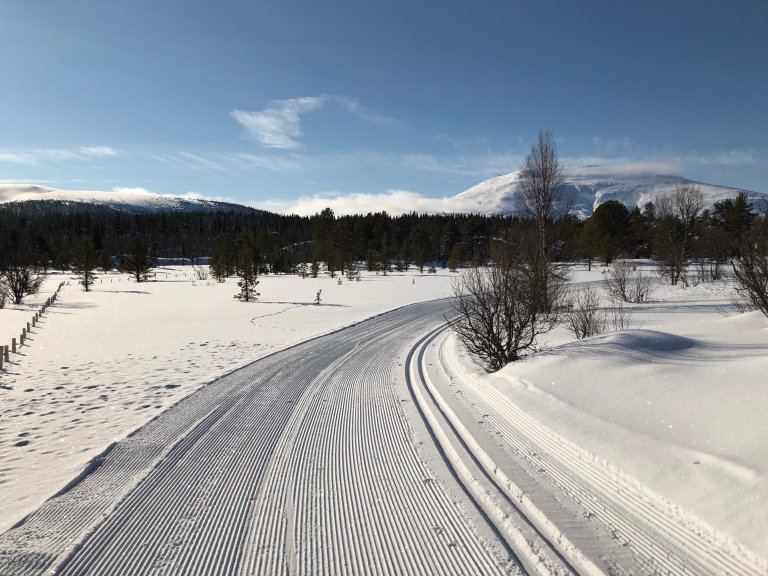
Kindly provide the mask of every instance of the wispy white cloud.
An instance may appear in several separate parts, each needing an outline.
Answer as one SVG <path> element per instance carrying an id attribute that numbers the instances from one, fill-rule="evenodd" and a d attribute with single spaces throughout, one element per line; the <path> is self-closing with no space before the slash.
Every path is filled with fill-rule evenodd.
<path id="1" fill-rule="evenodd" d="M 98 146 L 94 147 L 60 148 L 38 148 L 15 150 L 0 150 L 0 163 L 6 163 L 26 165 L 38 165 L 45 162 L 86 161 L 91 161 L 95 158 L 114 157 L 119 155 L 118 151 L 113 148 L 105 146 Z"/>
<path id="2" fill-rule="evenodd" d="M 726 166 L 731 166 L 768 165 L 768 149 L 754 148 L 744 148 L 742 149 L 722 149 L 709 152 L 693 152 L 680 157 L 680 161 L 687 163 L 703 165 Z"/>
<path id="3" fill-rule="evenodd" d="M 300 170 L 302 166 L 301 158 L 297 156 L 282 157 L 278 156 L 243 153 L 234 153 L 225 155 L 227 160 L 238 167 L 246 169 L 255 168 L 265 169 L 276 172 L 284 172 Z"/>
<path id="4" fill-rule="evenodd" d="M 118 151 L 114 148 L 107 146 L 94 146 L 92 147 L 82 147 L 79 149 L 81 153 L 88 156 L 103 157 L 114 157 L 119 155 Z"/>
<path id="5" fill-rule="evenodd" d="M 602 158 L 584 157 L 567 164 L 566 175 L 574 175 L 587 174 L 594 175 L 600 173 L 599 167 L 604 167 L 610 176 L 627 176 L 647 174 L 672 175 L 680 175 L 680 167 L 678 163 L 673 161 L 620 161 Z"/>
<path id="6" fill-rule="evenodd" d="M 263 169 L 277 172 L 286 172 L 300 170 L 302 166 L 301 160 L 297 155 L 285 156 L 246 153 L 242 152 L 214 153 L 195 153 L 180 151 L 181 152 L 153 154 L 151 158 L 162 163 L 185 169 L 196 170 L 211 170 L 221 172 L 229 171 L 234 169 L 239 170 Z"/>
<path id="7" fill-rule="evenodd" d="M 27 165 L 32 165 L 36 163 L 36 159 L 35 156 L 27 152 L 7 151 L 0 151 L 0 163 L 18 164 Z"/>
<path id="8" fill-rule="evenodd" d="M 352 114 L 367 121 L 383 126 L 399 128 L 404 126 L 403 122 L 394 118 L 384 115 L 362 106 L 357 99 L 344 96 L 327 96 L 327 100 L 337 102 L 343 109 Z"/>
<path id="9" fill-rule="evenodd" d="M 323 107 L 327 101 L 327 97 L 301 97 L 292 99 L 272 101 L 266 109 L 259 111 L 250 111 L 235 110 L 230 113 L 233 118 L 246 128 L 248 134 L 260 142 L 266 147 L 282 149 L 291 149 L 299 147 L 300 143 L 295 139 L 302 136 L 300 121 L 301 115 Z"/>
<path id="10" fill-rule="evenodd" d="M 402 127 L 402 123 L 396 119 L 378 113 L 361 105 L 358 100 L 347 96 L 335 95 L 318 95 L 271 101 L 265 109 L 258 111 L 233 110 L 230 115 L 246 129 L 248 135 L 266 147 L 280 149 L 294 149 L 302 146 L 298 139 L 303 135 L 301 127 L 301 115 L 318 110 L 330 104 L 335 104 L 351 114 L 370 122 L 383 126 L 394 127 Z"/>
<path id="11" fill-rule="evenodd" d="M 402 156 L 402 161 L 404 165 L 421 171 L 480 178 L 507 173 L 516 170 L 522 162 L 523 156 L 518 154 L 486 152 L 474 155 L 467 154 L 459 155 L 411 154 Z"/>
<path id="12" fill-rule="evenodd" d="M 608 157 L 596 155 L 594 156 L 570 156 L 561 158 L 561 162 L 567 171 L 576 171 L 586 168 L 594 172 L 594 167 L 604 167 L 609 168 L 611 174 L 638 174 L 653 173 L 669 175 L 678 175 L 681 170 L 681 163 L 675 158 L 653 159 L 634 159 L 630 157 Z"/>
<path id="13" fill-rule="evenodd" d="M 219 162 L 210 158 L 202 156 L 198 154 L 183 151 L 178 153 L 178 156 L 185 162 L 188 167 L 195 169 L 204 169 L 216 171 L 221 171 L 225 169 L 223 165 Z"/>

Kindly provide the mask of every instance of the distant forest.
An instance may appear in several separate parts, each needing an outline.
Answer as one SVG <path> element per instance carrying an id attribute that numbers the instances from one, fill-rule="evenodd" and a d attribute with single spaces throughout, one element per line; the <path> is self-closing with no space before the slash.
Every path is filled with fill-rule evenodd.
<path id="1" fill-rule="evenodd" d="M 451 267 L 488 263 L 494 239 L 515 238 L 529 223 L 516 217 L 457 214 L 428 215 L 412 213 L 393 217 L 385 212 L 351 216 L 337 216 L 328 208 L 313 216 L 282 215 L 243 207 L 218 211 L 174 211 L 131 213 L 91 204 L 48 201 L 30 201 L 0 204 L 0 266 L 16 260 L 46 268 L 69 269 L 84 238 L 89 239 L 99 254 L 101 268 L 119 267 L 132 242 L 142 242 L 153 259 L 166 258 L 195 260 L 211 256 L 235 268 L 238 247 L 246 243 L 260 273 L 293 273 L 299 263 L 323 262 L 332 270 L 342 270 L 350 264 L 366 264 L 369 269 L 432 265 Z M 615 200 L 602 203 L 586 221 L 567 214 L 551 222 L 549 235 L 554 258 L 561 261 L 581 259 L 609 261 L 619 257 L 670 259 L 674 250 L 685 252 L 678 257 L 722 262 L 739 252 L 741 243 L 753 225 L 754 215 L 745 195 L 716 203 L 712 210 L 702 210 L 700 202 L 693 213 L 678 211 L 672 197 L 631 210 Z"/>
<path id="2" fill-rule="evenodd" d="M 25 257 L 49 268 L 68 269 L 83 237 L 90 238 L 102 257 L 102 267 L 118 266 L 131 241 L 138 240 L 147 246 L 152 257 L 195 260 L 213 256 L 215 252 L 231 253 L 234 262 L 237 243 L 248 242 L 262 272 L 284 273 L 293 271 L 296 264 L 316 260 L 339 267 L 349 262 L 365 262 L 373 258 L 394 262 L 440 262 L 447 265 L 452 256 L 459 262 L 471 261 L 480 262 L 487 258 L 489 239 L 509 226 L 513 219 L 501 216 L 457 215 L 419 215 L 414 213 L 394 217 L 385 213 L 337 217 L 328 209 L 312 217 L 277 214 L 259 210 L 177 211 L 130 213 L 84 203 L 65 203 L 46 201 L 29 201 L 0 205 L 0 254 L 24 253 Z"/>

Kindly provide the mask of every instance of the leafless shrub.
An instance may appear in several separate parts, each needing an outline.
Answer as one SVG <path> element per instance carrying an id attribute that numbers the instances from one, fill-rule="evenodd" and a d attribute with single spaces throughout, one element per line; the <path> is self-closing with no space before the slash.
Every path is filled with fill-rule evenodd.
<path id="1" fill-rule="evenodd" d="M 197 280 L 203 281 L 208 279 L 209 275 L 209 271 L 205 268 L 201 266 L 193 266 L 194 274 Z"/>
<path id="2" fill-rule="evenodd" d="M 729 295 L 729 299 L 732 309 L 735 309 L 737 313 L 741 314 L 757 310 L 751 299 L 745 294 L 737 290 L 735 284 Z M 721 312 L 723 316 L 728 316 L 730 311 L 724 310 Z"/>
<path id="3" fill-rule="evenodd" d="M 614 299 L 629 303 L 638 303 L 647 301 L 652 293 L 653 287 L 652 278 L 635 269 L 635 268 L 628 260 L 615 260 L 608 270 L 607 276 L 605 280 L 607 289 L 610 295 Z"/>
<path id="4" fill-rule="evenodd" d="M 578 339 L 586 338 L 605 332 L 608 318 L 606 311 L 600 308 L 600 295 L 595 291 L 585 287 L 576 291 L 568 300 L 567 305 L 568 309 L 565 315 L 566 328 Z"/>
<path id="5" fill-rule="evenodd" d="M 741 251 L 741 255 L 735 258 L 732 262 L 735 295 L 734 302 L 740 304 L 737 309 L 742 310 L 748 307 L 759 310 L 768 317 L 768 222 L 764 218 L 750 236 L 748 241 Z"/>
<path id="6" fill-rule="evenodd" d="M 468 269 L 454 284 L 454 298 L 452 302 L 452 310 L 455 320 L 452 326 L 460 341 L 491 370 L 498 370 L 508 363 L 520 359 L 529 351 L 536 349 L 538 336 L 549 331 L 558 324 L 557 312 L 541 311 L 540 296 L 522 265 L 506 265 L 486 269 L 477 267 Z"/>
<path id="7" fill-rule="evenodd" d="M 722 263 L 719 259 L 713 258 L 700 258 L 695 264 L 695 276 L 690 277 L 691 284 L 695 286 L 703 282 L 712 282 L 720 280 L 725 277 L 725 272 L 723 269 Z"/>
<path id="8" fill-rule="evenodd" d="M 0 291 L 15 304 L 22 304 L 24 296 L 33 295 L 38 292 L 45 278 L 42 268 L 31 264 L 22 263 L 5 266 L 0 272 Z"/>
<path id="9" fill-rule="evenodd" d="M 631 328 L 632 318 L 632 313 L 624 307 L 624 302 L 620 300 L 613 300 L 609 311 L 610 317 L 610 321 L 613 331 L 627 330 Z"/>

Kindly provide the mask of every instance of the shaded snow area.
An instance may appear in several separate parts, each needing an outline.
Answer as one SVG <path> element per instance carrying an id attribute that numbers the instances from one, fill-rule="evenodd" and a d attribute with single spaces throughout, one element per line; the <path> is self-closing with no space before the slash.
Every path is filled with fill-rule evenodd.
<path id="1" fill-rule="evenodd" d="M 221 284 L 208 280 L 194 280 L 191 267 L 156 268 L 156 281 L 136 283 L 119 274 L 99 275 L 92 291 L 85 293 L 73 277 L 51 274 L 39 295 L 27 298 L 22 306 L 7 305 L 0 313 L 0 344 L 10 344 L 62 280 L 68 283 L 31 333 L 29 340 L 0 375 L 0 531 L 6 530 L 81 472 L 89 460 L 190 393 L 226 373 L 273 352 L 406 304 L 448 296 L 454 275 L 442 270 L 435 274 L 406 273 L 383 276 L 363 272 L 360 283 L 324 276 L 317 279 L 270 275 L 260 277 L 258 302 L 242 303 L 233 298 L 238 291 L 234 277 Z M 318 290 L 322 290 L 320 306 L 314 303 Z"/>
<path id="2" fill-rule="evenodd" d="M 730 306 L 725 285 L 717 283 L 683 289 L 660 285 L 649 303 L 630 305 L 634 329 L 604 334 L 579 341 L 570 341 L 561 333 L 553 333 L 549 349 L 525 361 L 510 365 L 494 375 L 485 375 L 475 366 L 473 371 L 483 383 L 502 393 L 515 407 L 561 437 L 573 442 L 644 494 L 644 505 L 665 509 L 668 514 L 736 552 L 742 544 L 765 561 L 768 554 L 768 320 L 757 311 L 738 315 Z"/>

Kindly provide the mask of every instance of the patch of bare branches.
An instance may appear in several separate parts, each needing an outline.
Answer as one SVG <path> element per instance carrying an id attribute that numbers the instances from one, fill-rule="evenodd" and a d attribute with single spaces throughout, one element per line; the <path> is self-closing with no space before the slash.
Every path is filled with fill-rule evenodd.
<path id="1" fill-rule="evenodd" d="M 608 320 L 608 315 L 605 309 L 601 308 L 601 300 L 598 292 L 587 287 L 579 289 L 568 298 L 567 305 L 567 310 L 564 315 L 566 327 L 577 339 L 581 339 L 600 334 L 606 331 Z"/>
<path id="2" fill-rule="evenodd" d="M 638 303 L 647 301 L 651 296 L 653 289 L 653 279 L 649 276 L 645 275 L 627 260 L 615 260 L 611 264 L 607 272 L 605 282 L 609 294 L 613 299 L 629 303 Z"/>
<path id="3" fill-rule="evenodd" d="M 733 259 L 732 266 L 737 308 L 741 310 L 749 308 L 760 310 L 764 315 L 768 316 L 768 216 L 764 216 L 748 238 L 739 256 Z"/>

